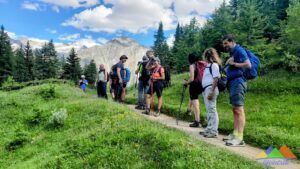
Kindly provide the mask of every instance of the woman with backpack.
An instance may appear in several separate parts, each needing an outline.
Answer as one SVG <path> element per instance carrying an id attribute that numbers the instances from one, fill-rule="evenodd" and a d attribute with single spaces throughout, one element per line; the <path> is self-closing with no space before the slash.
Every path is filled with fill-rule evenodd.
<path id="1" fill-rule="evenodd" d="M 102 64 L 100 64 L 99 69 L 99 71 L 96 77 L 96 79 L 95 84 L 94 84 L 97 89 L 97 93 L 99 98 L 103 98 L 108 99 L 107 94 L 107 84 L 108 78 L 109 80 L 108 74 L 105 69 L 105 66 Z"/>
<path id="2" fill-rule="evenodd" d="M 207 118 L 208 124 L 206 128 L 203 132 L 200 132 L 201 135 L 208 138 L 216 138 L 218 135 L 218 130 L 219 120 L 217 111 L 216 107 L 217 99 L 219 93 L 218 86 L 218 80 L 219 80 L 221 76 L 220 74 L 219 65 L 221 65 L 221 60 L 215 48 L 209 48 L 207 49 L 206 49 L 203 55 L 203 59 L 208 63 L 205 70 L 204 71 L 202 82 L 202 87 L 203 85 L 204 90 L 202 94 L 203 96 L 207 114 Z"/>
<path id="3" fill-rule="evenodd" d="M 203 89 L 201 81 L 202 81 L 203 72 L 205 68 L 207 63 L 202 61 L 199 61 L 199 57 L 194 53 L 190 53 L 188 57 L 188 60 L 190 64 L 189 69 L 190 74 L 190 78 L 187 80 L 185 80 L 184 85 L 189 85 L 189 91 L 190 95 L 191 107 L 193 107 L 194 108 L 195 120 L 191 125 L 190 123 L 190 127 L 201 127 L 200 120 L 200 112 L 198 96 L 202 93 Z"/>

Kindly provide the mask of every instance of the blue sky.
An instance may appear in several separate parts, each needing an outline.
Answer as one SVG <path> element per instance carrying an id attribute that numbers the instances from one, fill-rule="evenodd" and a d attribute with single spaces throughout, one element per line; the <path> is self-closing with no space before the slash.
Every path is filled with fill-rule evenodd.
<path id="1" fill-rule="evenodd" d="M 204 23 L 207 17 L 215 8 L 219 6 L 222 0 L 130 0 L 0 0 L 0 22 L 10 34 L 16 38 L 24 36 L 30 38 L 45 40 L 53 39 L 54 42 L 71 43 L 79 42 L 86 43 L 90 45 L 98 44 L 102 44 L 114 38 L 122 36 L 130 37 L 145 46 L 150 47 L 153 43 L 154 39 L 153 37 L 159 22 L 162 21 L 164 25 L 166 38 L 171 42 L 177 23 L 187 24 L 192 17 L 196 17 L 201 25 Z"/>

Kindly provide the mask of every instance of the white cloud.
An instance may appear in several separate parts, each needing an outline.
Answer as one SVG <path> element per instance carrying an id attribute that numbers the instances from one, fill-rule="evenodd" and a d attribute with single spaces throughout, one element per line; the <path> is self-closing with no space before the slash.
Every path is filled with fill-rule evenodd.
<path id="1" fill-rule="evenodd" d="M 56 34 L 58 32 L 54 29 L 50 29 L 48 28 L 47 27 L 46 32 L 53 34 Z"/>
<path id="2" fill-rule="evenodd" d="M 110 40 L 103 38 L 98 38 L 97 41 L 98 42 L 101 44 L 105 44 Z"/>
<path id="3" fill-rule="evenodd" d="M 158 23 L 162 20 L 165 30 L 170 30 L 175 28 L 177 23 L 184 24 L 188 24 L 191 18 L 196 17 L 201 25 L 202 25 L 206 22 L 207 18 L 224 0 L 191 0 L 187 1 L 179 0 L 132 0 L 128 1 L 122 0 L 104 0 L 104 4 L 112 4 L 112 8 L 102 5 L 89 9 L 88 9 L 76 14 L 71 18 L 62 23 L 63 26 L 72 26 L 79 29 L 87 31 L 100 32 L 116 33 L 119 31 L 127 31 L 133 33 L 146 33 L 150 29 L 157 29 Z"/>
<path id="4" fill-rule="evenodd" d="M 77 46 L 80 47 L 85 46 L 89 48 L 90 47 L 92 47 L 98 45 L 102 45 L 98 43 L 96 41 L 90 37 L 86 37 L 88 38 L 84 38 L 76 40 L 74 43 L 72 43 L 73 46 Z"/>
<path id="5" fill-rule="evenodd" d="M 175 38 L 174 34 L 171 34 L 167 39 L 167 43 L 169 47 L 173 47 L 173 43 L 174 45 Z"/>
<path id="6" fill-rule="evenodd" d="M 64 34 L 59 36 L 58 38 L 59 40 L 68 41 L 74 41 L 80 38 L 80 34 L 78 33 L 74 34 Z"/>
<path id="7" fill-rule="evenodd" d="M 40 5 L 38 3 L 34 3 L 27 1 L 26 1 L 22 4 L 22 8 L 25 9 L 36 11 L 40 10 Z"/>
<path id="8" fill-rule="evenodd" d="M 99 4 L 99 0 L 39 0 L 42 2 L 53 5 L 58 7 L 62 7 L 66 8 L 69 7 L 74 8 L 85 7 L 89 7 L 94 6 L 98 4 Z"/>

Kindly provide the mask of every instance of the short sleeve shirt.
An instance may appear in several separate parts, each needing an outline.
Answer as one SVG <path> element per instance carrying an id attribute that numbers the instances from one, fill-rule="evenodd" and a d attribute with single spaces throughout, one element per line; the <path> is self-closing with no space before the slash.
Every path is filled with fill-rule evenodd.
<path id="1" fill-rule="evenodd" d="M 219 69 L 219 65 L 216 63 L 212 63 L 214 64 L 208 63 L 204 71 L 202 82 L 202 86 L 205 87 L 213 84 L 214 78 L 219 78 L 221 77 Z M 210 66 L 212 71 L 211 73 L 210 71 Z"/>

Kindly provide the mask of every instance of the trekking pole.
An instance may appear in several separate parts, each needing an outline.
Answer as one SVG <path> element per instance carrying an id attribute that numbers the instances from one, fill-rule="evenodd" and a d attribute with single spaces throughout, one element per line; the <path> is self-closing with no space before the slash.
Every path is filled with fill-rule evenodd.
<path id="1" fill-rule="evenodd" d="M 181 97 L 180 106 L 176 116 L 176 123 L 178 126 L 179 118 L 180 117 L 178 117 L 181 110 L 181 108 L 183 103 L 186 87 L 187 89 L 187 85 L 183 85 L 182 94 L 181 92 Z"/>

